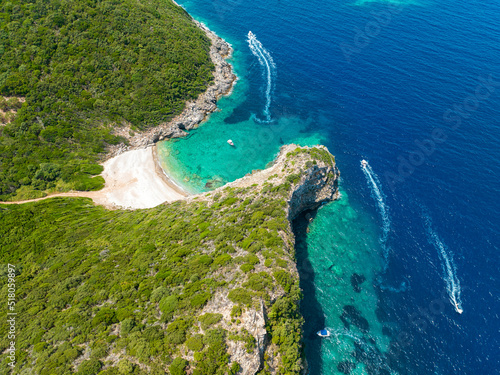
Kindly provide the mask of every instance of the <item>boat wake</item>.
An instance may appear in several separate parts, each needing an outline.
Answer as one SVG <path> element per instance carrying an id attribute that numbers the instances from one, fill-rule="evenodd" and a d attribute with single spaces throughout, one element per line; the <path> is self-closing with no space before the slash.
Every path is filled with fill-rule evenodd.
<path id="1" fill-rule="evenodd" d="M 388 267 L 388 262 L 390 249 L 387 244 L 388 239 L 391 227 L 391 221 L 389 216 L 388 209 L 385 203 L 385 198 L 381 188 L 381 184 L 377 176 L 367 161 L 363 160 L 361 163 L 362 170 L 366 178 L 371 191 L 371 195 L 376 202 L 377 206 L 382 222 L 382 234 L 380 238 L 381 248 L 382 246 L 384 260 L 383 271 L 385 272 Z"/>
<path id="2" fill-rule="evenodd" d="M 385 196 L 382 190 L 380 181 L 367 160 L 361 160 L 361 167 L 370 188 L 372 197 L 375 201 L 382 221 L 382 233 L 379 241 L 382 249 L 383 261 L 383 269 L 382 274 L 386 273 L 388 269 L 390 248 L 387 243 L 391 229 L 391 222 L 389 214 L 389 210 L 385 202 Z M 397 287 L 384 284 L 380 275 L 377 279 L 379 287 L 383 290 L 387 290 L 396 293 L 405 292 L 409 287 L 409 283 L 403 282 Z"/>
<path id="3" fill-rule="evenodd" d="M 463 313 L 461 298 L 461 289 L 459 280 L 456 274 L 456 266 L 453 260 L 453 255 L 434 230 L 432 226 L 432 221 L 429 215 L 425 212 L 423 213 L 429 243 L 434 246 L 437 251 L 440 258 L 443 271 L 443 276 L 450 301 L 459 314 Z"/>
<path id="4" fill-rule="evenodd" d="M 331 334 L 326 340 L 333 340 L 337 346 L 345 343 L 347 339 L 351 339 L 354 345 L 355 353 L 359 355 L 362 363 L 368 364 L 372 367 L 380 369 L 385 369 L 386 373 L 397 374 L 390 369 L 385 356 L 378 347 L 375 338 L 368 334 L 360 335 L 354 333 L 347 329 L 343 329 L 332 330 L 327 328 Z"/>
<path id="5" fill-rule="evenodd" d="M 346 329 L 336 329 L 336 330 L 329 328 L 325 328 L 331 333 L 330 337 L 335 338 L 335 339 L 338 345 L 341 341 L 340 337 L 342 337 L 342 336 L 351 338 L 354 342 L 361 343 L 363 343 L 363 337 L 361 337 Z"/>
<path id="6" fill-rule="evenodd" d="M 253 33 L 249 30 L 248 37 L 248 43 L 253 55 L 257 57 L 261 66 L 265 68 L 263 74 L 267 81 L 266 86 L 265 94 L 266 102 L 263 113 L 266 119 L 263 121 L 256 118 L 255 119 L 260 122 L 270 123 L 272 121 L 270 111 L 271 99 L 273 87 L 273 78 L 276 73 L 276 66 L 269 52 L 264 48 L 262 44 Z"/>

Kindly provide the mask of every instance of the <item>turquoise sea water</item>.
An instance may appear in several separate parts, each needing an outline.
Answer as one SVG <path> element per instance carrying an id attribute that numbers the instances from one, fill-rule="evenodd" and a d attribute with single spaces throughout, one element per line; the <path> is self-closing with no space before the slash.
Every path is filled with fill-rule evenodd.
<path id="1" fill-rule="evenodd" d="M 249 72 L 266 72 L 257 61 L 246 61 L 247 54 L 240 52 L 249 49 L 248 44 L 243 41 L 233 43 L 234 54 L 230 61 L 238 78 L 231 94 L 218 100 L 218 110 L 210 115 L 210 119 L 197 129 L 191 132 L 188 137 L 159 143 L 158 152 L 164 169 L 189 192 L 201 192 L 209 190 L 206 186 L 207 182 L 214 182 L 214 188 L 241 177 L 255 169 L 263 169 L 276 155 L 283 144 L 295 143 L 306 146 L 324 143 L 325 136 L 315 129 L 311 120 L 304 120 L 293 114 L 288 115 L 284 113 L 269 124 L 257 122 L 262 114 L 261 108 L 257 108 L 257 113 L 248 118 L 243 118 L 237 113 L 237 109 L 245 104 L 253 94 L 249 79 Z M 274 82 L 277 77 L 274 73 L 269 89 L 274 91 Z M 263 90 L 268 90 L 264 75 L 261 79 Z M 233 140 L 235 147 L 229 146 L 227 140 Z"/>
<path id="2" fill-rule="evenodd" d="M 377 320 L 377 311 L 378 299 L 375 286 L 377 276 L 383 268 L 383 262 L 378 252 L 377 227 L 371 218 L 358 206 L 351 203 L 346 193 L 343 190 L 341 199 L 320 209 L 313 221 L 309 224 L 303 219 L 296 222 L 298 261 L 298 265 L 301 276 L 301 287 L 304 292 L 303 312 L 306 323 L 304 329 L 307 344 L 306 353 L 312 371 L 318 371 L 317 364 L 321 363 L 323 369 L 331 369 L 330 373 L 334 373 L 340 362 L 346 368 L 353 352 L 358 349 L 367 353 L 372 357 L 361 361 L 352 374 L 365 374 L 367 366 L 385 368 L 384 357 L 389 349 L 391 338 L 384 333 L 389 328 Z M 332 333 L 329 338 L 318 340 L 316 333 L 319 327 L 325 327 Z M 308 226 L 309 234 L 304 235 Z"/>
<path id="3" fill-rule="evenodd" d="M 342 176 L 342 199 L 321 207 L 308 227 L 303 216 L 295 224 L 298 265 L 305 300 L 300 308 L 305 318 L 304 339 L 310 374 L 499 374 L 500 320 L 499 311 L 500 189 L 498 184 L 500 144 L 500 6 L 492 2 L 416 0 L 306 1 L 180 0 L 189 13 L 234 45 L 235 52 L 232 62 L 239 79 L 231 96 L 219 100 L 219 111 L 186 138 L 158 145 L 167 171 L 190 191 L 199 192 L 240 177 L 269 163 L 284 143 L 296 142 L 302 145 L 324 144 L 335 154 Z M 333 333 L 329 339 L 320 339 L 314 332 L 326 327 Z M 361 168 L 360 160 L 369 160 L 369 167 Z M 257 39 L 248 42 L 249 30 Z M 234 148 L 226 144 L 229 138 L 235 142 Z"/>

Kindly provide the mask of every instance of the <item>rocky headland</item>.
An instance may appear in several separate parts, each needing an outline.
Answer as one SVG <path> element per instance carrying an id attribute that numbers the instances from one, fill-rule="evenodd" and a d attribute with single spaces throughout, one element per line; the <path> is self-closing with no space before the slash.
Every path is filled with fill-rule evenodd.
<path id="1" fill-rule="evenodd" d="M 196 202 L 205 201 L 214 207 L 232 197 L 237 197 L 238 201 L 264 201 L 269 200 L 282 201 L 286 217 L 286 226 L 279 234 L 285 250 L 282 259 L 286 261 L 286 268 L 298 285 L 299 276 L 294 255 L 295 240 L 292 228 L 292 220 L 305 210 L 312 210 L 339 197 L 338 182 L 340 174 L 333 157 L 325 146 L 305 147 L 290 144 L 281 147 L 280 151 L 270 167 L 257 171 L 208 193 L 187 197 L 186 202 Z M 286 297 L 289 291 L 277 285 L 269 291 L 268 302 L 260 300 L 244 311 L 235 323 L 231 313 L 237 304 L 229 298 L 231 291 L 244 286 L 252 275 L 238 275 L 236 269 L 232 269 L 224 276 L 225 280 L 231 281 L 231 288 L 218 290 L 200 314 L 211 313 L 222 314 L 221 327 L 229 331 L 240 332 L 248 332 L 254 339 L 256 344 L 255 348 L 249 352 L 242 341 L 229 342 L 228 351 L 231 361 L 240 363 L 242 375 L 253 375 L 265 368 L 272 374 L 279 373 L 278 369 L 283 365 L 283 357 L 279 346 L 271 338 L 273 333 L 268 331 L 268 314 L 275 302 Z M 264 256 L 258 253 L 259 263 L 255 264 L 253 274 L 261 272 L 269 272 Z M 299 358 L 297 364 L 305 374 L 306 365 L 304 358 Z M 239 248 L 235 256 L 244 257 L 248 252 Z M 294 332 L 300 336 L 302 332 Z"/>
<path id="2" fill-rule="evenodd" d="M 17 208 L 3 207 L 3 214 L 8 215 L 38 209 L 41 214 L 51 210 L 81 213 L 74 216 L 65 216 L 65 230 L 56 236 L 60 248 L 77 258 L 82 256 L 71 252 L 74 247 L 84 249 L 85 257 L 98 260 L 92 270 L 78 268 L 81 261 L 72 262 L 70 276 L 78 275 L 80 282 L 71 284 L 75 291 L 64 293 L 64 303 L 57 308 L 74 311 L 93 318 L 79 319 L 72 329 L 67 329 L 64 313 L 52 311 L 55 329 L 70 332 L 56 341 L 48 334 L 35 349 L 52 351 L 63 344 L 69 347 L 76 341 L 73 369 L 78 370 L 92 364 L 111 374 L 118 374 L 118 367 L 136 368 L 139 374 L 172 372 L 174 364 L 184 366 L 186 374 L 208 374 L 207 367 L 216 366 L 223 373 L 254 375 L 265 369 L 265 374 L 302 374 L 307 371 L 302 349 L 302 318 L 299 307 L 301 299 L 292 220 L 304 210 L 314 209 L 338 197 L 338 171 L 334 158 L 324 146 L 304 147 L 285 145 L 268 168 L 253 173 L 208 193 L 189 196 L 145 210 L 105 210 L 81 199 L 52 198 L 52 202 L 34 202 Z M 31 247 L 32 240 L 25 232 L 21 237 L 9 242 Z M 33 365 L 36 351 L 30 349 L 23 367 L 27 372 Z M 21 340 L 27 340 L 31 318 L 21 324 Z M 47 268 L 40 271 L 33 283 L 39 285 L 53 268 Z M 95 285 L 91 274 L 107 276 L 104 284 Z M 80 298 L 90 285 L 96 288 L 83 303 Z M 73 331 L 82 329 L 82 323 L 90 333 L 73 337 Z M 30 304 L 22 302 L 18 309 L 28 316 Z M 102 243 L 100 230 L 95 230 L 97 224 L 106 231 L 106 241 Z M 69 234 L 83 229 L 84 236 L 77 239 Z M 39 219 L 42 223 L 53 223 L 50 217 Z M 88 195 L 60 195 L 77 198 Z M 75 278 L 60 281 L 65 285 Z M 100 351 L 89 351 L 98 346 Z M 29 215 L 20 215 L 28 221 Z"/>

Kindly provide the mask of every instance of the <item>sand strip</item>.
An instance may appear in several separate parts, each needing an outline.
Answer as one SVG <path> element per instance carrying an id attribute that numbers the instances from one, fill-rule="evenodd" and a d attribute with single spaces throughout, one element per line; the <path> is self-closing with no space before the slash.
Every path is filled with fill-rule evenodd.
<path id="1" fill-rule="evenodd" d="M 92 192 L 72 192 L 52 194 L 46 197 L 26 201 L 12 202 L 1 202 L 7 204 L 15 204 L 33 202 L 56 197 L 87 197 L 93 199 L 95 203 L 110 208 L 123 208 L 136 209 L 151 208 L 166 202 L 171 202 L 185 198 L 189 194 L 167 177 L 156 160 L 154 154 L 154 147 L 143 148 L 125 152 L 108 160 L 103 164 L 104 168 L 102 175 L 106 182 L 103 190 Z"/>

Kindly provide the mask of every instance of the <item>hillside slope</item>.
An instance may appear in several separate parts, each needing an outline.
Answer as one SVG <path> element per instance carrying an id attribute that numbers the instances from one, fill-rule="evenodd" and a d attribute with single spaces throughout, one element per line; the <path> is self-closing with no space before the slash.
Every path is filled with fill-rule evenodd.
<path id="1" fill-rule="evenodd" d="M 90 177 L 101 172 L 97 162 L 108 145 L 119 143 L 123 139 L 114 135 L 113 128 L 118 124 L 127 123 L 132 131 L 142 130 L 167 122 L 183 111 L 186 101 L 195 99 L 206 90 L 213 78 L 214 65 L 209 55 L 210 40 L 185 11 L 170 0 L 79 1 L 39 0 L 23 1 L 0 1 L 0 199 L 4 200 L 12 196 L 22 186 L 24 195 L 34 198 L 41 191 L 56 187 L 61 190 L 94 190 L 102 187 L 103 179 Z"/>
<path id="2" fill-rule="evenodd" d="M 0 206 L 0 252 L 1 276 L 8 275 L 7 263 L 15 266 L 16 357 L 17 361 L 15 373 L 60 374 L 76 373 L 81 374 L 184 374 L 186 370 L 198 375 L 223 374 L 300 374 L 304 367 L 301 348 L 301 318 L 298 306 L 301 297 L 294 253 L 294 239 L 290 220 L 300 212 L 336 198 L 338 174 L 334 159 L 324 147 L 304 148 L 290 145 L 283 147 L 273 166 L 209 193 L 152 209 L 131 211 L 121 210 L 109 211 L 94 205 L 89 199 L 55 198 L 46 201 L 15 206 Z M 9 373 L 5 351 L 9 346 L 8 325 L 0 325 L 0 373 Z M 0 304 L 0 319 L 6 320 L 7 304 Z M 2 284 L 1 295 L 7 295 L 8 284 Z"/>

